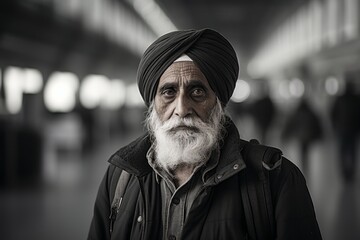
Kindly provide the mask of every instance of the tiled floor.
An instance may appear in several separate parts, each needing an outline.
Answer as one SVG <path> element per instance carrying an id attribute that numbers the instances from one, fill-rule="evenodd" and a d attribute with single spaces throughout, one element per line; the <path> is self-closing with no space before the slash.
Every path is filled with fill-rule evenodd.
<path id="1" fill-rule="evenodd" d="M 80 159 L 69 156 L 62 159 L 57 159 L 57 167 L 50 180 L 48 179 L 47 186 L 41 188 L 24 190 L 9 190 L 0 192 L 0 238 L 4 240 L 40 240 L 44 239 L 59 240 L 86 239 L 88 229 L 91 219 L 93 205 L 97 189 L 107 165 L 106 160 L 120 142 L 112 145 L 104 146 L 91 153 L 87 153 Z M 312 195 L 317 214 L 319 224 L 323 234 L 323 238 L 327 240 L 360 240 L 360 187 L 359 176 L 353 185 L 347 185 L 343 184 L 337 171 L 337 164 L 334 144 L 330 141 L 313 147 L 311 154 L 310 172 L 306 174 L 309 188 Z M 296 159 L 297 154 L 295 145 L 288 144 L 285 153 L 290 159 Z M 293 160 L 297 165 L 301 164 Z"/>

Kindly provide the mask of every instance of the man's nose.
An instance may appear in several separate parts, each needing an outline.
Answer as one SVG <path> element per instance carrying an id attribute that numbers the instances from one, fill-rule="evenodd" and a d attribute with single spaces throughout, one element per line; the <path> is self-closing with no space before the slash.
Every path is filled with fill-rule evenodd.
<path id="1" fill-rule="evenodd" d="M 183 118 L 188 117 L 192 115 L 193 111 L 191 104 L 191 99 L 184 94 L 180 94 L 178 97 L 176 104 L 174 114 L 181 118 Z"/>

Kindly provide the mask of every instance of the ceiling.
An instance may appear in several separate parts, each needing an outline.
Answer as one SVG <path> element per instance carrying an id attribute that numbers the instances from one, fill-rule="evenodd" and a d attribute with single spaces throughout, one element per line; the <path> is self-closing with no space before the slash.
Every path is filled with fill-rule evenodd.
<path id="1" fill-rule="evenodd" d="M 39 69 L 45 76 L 55 71 L 69 71 L 77 74 L 80 78 L 90 73 L 97 74 L 103 74 L 109 77 L 117 77 L 120 72 L 130 72 L 126 69 L 134 69 L 137 65 L 139 60 L 139 56 L 135 56 L 130 50 L 108 40 L 104 35 L 94 32 L 86 31 L 80 20 L 66 18 L 55 14 L 53 7 L 49 4 L 38 4 L 42 1 L 1 0 L 0 3 L 0 69 L 10 65 Z"/>
<path id="2" fill-rule="evenodd" d="M 0 68 L 9 65 L 39 68 L 45 75 L 56 70 L 65 71 L 71 71 L 81 76 L 91 72 L 104 74 L 110 77 L 115 77 L 125 69 L 136 69 L 140 56 L 135 56 L 130 50 L 108 41 L 104 35 L 86 32 L 81 24 L 73 20 L 69 21 L 58 16 L 54 16 L 51 6 L 37 4 L 35 8 L 33 3 L 46 2 L 38 0 L 19 1 L 15 0 L 1 0 L 0 5 Z M 217 30 L 230 40 L 238 52 L 245 58 L 250 57 L 261 42 L 276 23 L 288 15 L 300 3 L 304 3 L 304 0 L 178 0 L 155 0 L 178 29 L 201 28 L 212 28 Z M 123 3 L 131 0 L 116 0 Z"/>
<path id="3" fill-rule="evenodd" d="M 277 23 L 293 11 L 299 4 L 303 4 L 306 0 L 298 1 L 300 0 L 157 0 L 158 3 L 174 23 L 179 29 L 196 28 L 212 28 L 219 31 L 230 40 L 240 52 L 246 56 L 251 56 L 261 42 Z"/>

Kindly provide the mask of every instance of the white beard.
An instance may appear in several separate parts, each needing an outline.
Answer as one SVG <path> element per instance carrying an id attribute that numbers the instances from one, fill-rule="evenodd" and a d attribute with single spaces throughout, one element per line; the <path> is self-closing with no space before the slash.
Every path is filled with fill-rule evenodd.
<path id="1" fill-rule="evenodd" d="M 197 117 L 181 118 L 174 116 L 170 119 L 162 123 L 154 107 L 150 107 L 148 117 L 146 121 L 149 130 L 155 139 L 154 145 L 155 143 L 156 162 L 164 169 L 173 170 L 180 165 L 191 165 L 196 166 L 205 163 L 210 156 L 212 150 L 216 147 L 221 135 L 222 123 L 225 116 L 222 107 L 219 102 L 214 108 L 209 118 L 209 122 L 205 123 L 201 119 Z M 187 128 L 175 129 L 180 126 L 185 126 Z"/>

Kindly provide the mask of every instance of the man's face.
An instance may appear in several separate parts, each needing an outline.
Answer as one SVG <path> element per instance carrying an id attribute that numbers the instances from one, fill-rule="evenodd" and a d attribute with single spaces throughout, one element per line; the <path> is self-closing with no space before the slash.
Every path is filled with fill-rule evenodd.
<path id="1" fill-rule="evenodd" d="M 184 61 L 180 62 L 175 62 L 164 72 L 159 81 L 157 92 L 155 98 L 155 109 L 161 121 L 164 122 L 175 116 L 181 118 L 191 118 L 198 117 L 204 122 L 208 122 L 209 117 L 217 101 L 216 96 L 210 87 L 206 78 L 197 66 L 192 61 Z"/>
<path id="2" fill-rule="evenodd" d="M 187 61 L 173 63 L 164 73 L 160 79 L 154 102 L 151 106 L 147 120 L 149 131 L 153 134 L 155 141 L 156 160 L 159 165 L 165 169 L 174 169 L 178 166 L 184 164 L 195 165 L 203 163 L 207 161 L 212 150 L 216 147 L 219 140 L 224 115 L 223 110 L 220 104 L 202 72 L 197 68 L 193 62 Z"/>

